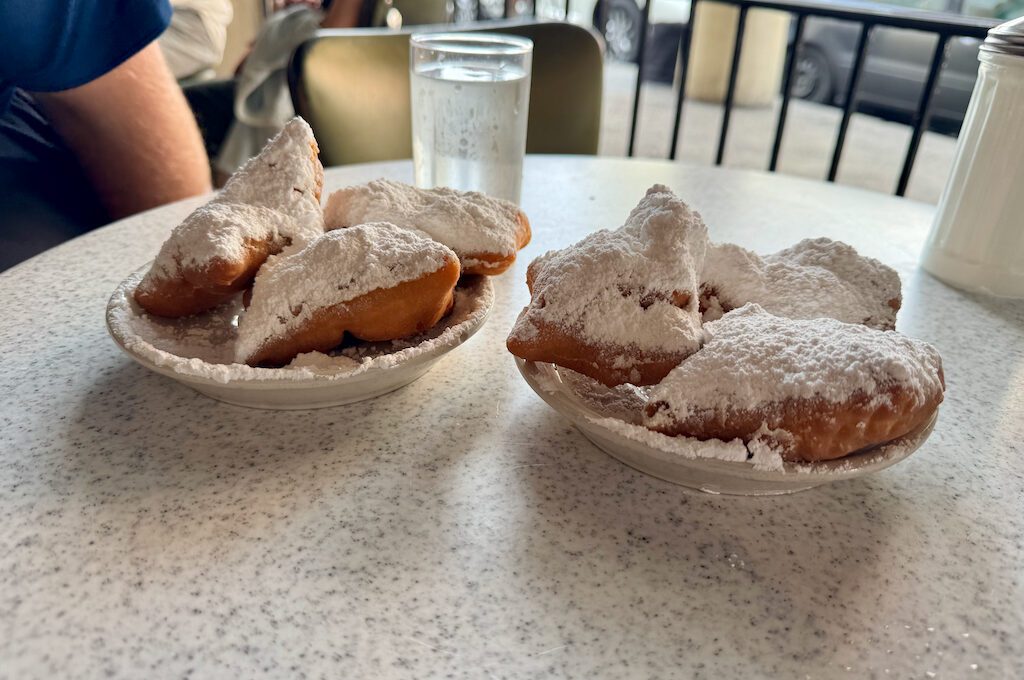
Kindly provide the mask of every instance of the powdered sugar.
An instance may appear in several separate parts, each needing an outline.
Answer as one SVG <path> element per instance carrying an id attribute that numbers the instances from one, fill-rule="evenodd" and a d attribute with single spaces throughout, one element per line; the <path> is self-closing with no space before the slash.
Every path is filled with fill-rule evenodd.
<path id="1" fill-rule="evenodd" d="M 545 398 L 562 413 L 575 420 L 582 416 L 587 422 L 580 424 L 592 439 L 594 430 L 600 433 L 601 448 L 617 448 L 628 457 L 642 456 L 656 460 L 706 460 L 711 467 L 697 469 L 719 475 L 719 482 L 724 484 L 724 477 L 734 475 L 739 479 L 755 479 L 767 482 L 780 481 L 794 476 L 844 479 L 884 468 L 908 456 L 926 440 L 934 424 L 934 418 L 919 429 L 896 440 L 840 459 L 815 462 L 785 462 L 777 442 L 784 441 L 789 433 L 764 427 L 746 444 L 740 439 L 725 441 L 714 439 L 703 440 L 682 436 L 669 436 L 642 426 L 643 412 L 653 389 L 622 385 L 610 388 L 576 372 L 549 364 L 527 362 L 524 373 L 533 387 L 552 396 Z M 732 492 L 750 493 L 750 487 L 734 486 Z M 717 463 L 730 463 L 729 467 L 713 466 Z M 566 400 L 575 406 L 567 409 Z M 706 492 L 716 490 L 702 487 Z M 689 475 L 679 472 L 681 478 Z"/>
<path id="2" fill-rule="evenodd" d="M 788 462 L 783 459 L 778 446 L 774 445 L 770 438 L 754 439 L 746 444 L 740 439 L 725 441 L 714 439 L 703 440 L 682 436 L 668 436 L 614 417 L 594 417 L 590 419 L 593 424 L 657 452 L 670 454 L 684 458 L 733 463 L 740 469 L 751 470 L 768 475 L 770 480 L 796 475 L 812 477 L 818 476 L 840 479 L 887 467 L 913 453 L 927 438 L 931 431 L 929 427 L 863 452 L 835 460 L 812 462 Z M 772 436 L 784 436 L 789 433 L 772 430 Z"/>
<path id="3" fill-rule="evenodd" d="M 477 192 L 465 192 L 447 188 L 421 189 L 395 181 L 379 179 L 366 184 L 346 187 L 331 194 L 324 209 L 327 229 L 347 227 L 369 222 L 384 221 L 405 227 L 419 229 L 453 249 L 462 257 L 473 254 L 515 255 L 517 248 L 515 236 L 518 227 L 519 209 L 515 204 Z M 462 265 L 466 268 L 479 263 L 464 259 Z"/>
<path id="4" fill-rule="evenodd" d="M 752 303 L 704 325 L 706 341 L 701 350 L 681 363 L 658 385 L 651 389 L 651 400 L 667 404 L 646 422 L 655 427 L 698 413 L 758 409 L 786 399 L 819 399 L 832 403 L 844 403 L 857 393 L 873 395 L 892 385 L 898 385 L 923 405 L 941 389 L 941 359 L 932 345 L 891 332 L 881 332 L 862 325 L 843 323 L 832 319 L 790 320 L 769 314 Z"/>
<path id="5" fill-rule="evenodd" d="M 344 302 L 378 289 L 387 289 L 438 270 L 457 258 L 447 247 L 418 233 L 387 223 L 372 223 L 325 234 L 294 255 L 277 259 L 271 266 L 262 268 L 254 284 L 251 305 L 240 319 L 236 359 L 241 364 L 268 340 L 284 335 L 303 324 L 320 309 Z"/>
<path id="6" fill-rule="evenodd" d="M 541 390 L 570 397 L 578 406 L 593 425 L 656 451 L 688 459 L 707 459 L 748 464 L 759 470 L 781 470 L 783 466 L 782 457 L 776 452 L 761 452 L 754 454 L 738 439 L 730 441 L 702 440 L 686 437 L 670 437 L 642 426 L 643 412 L 648 400 L 649 389 L 627 385 L 610 388 L 588 377 L 570 370 L 547 364 L 534 364 L 531 373 L 533 381 Z"/>
<path id="7" fill-rule="evenodd" d="M 135 301 L 132 294 L 143 275 L 139 272 L 126 279 L 114 292 L 107 307 L 107 321 L 111 334 L 128 353 L 144 364 L 180 377 L 224 384 L 240 384 L 279 381 L 295 382 L 347 380 L 371 371 L 386 370 L 411 362 L 424 360 L 448 351 L 467 339 L 483 322 L 493 302 L 493 288 L 487 277 L 464 277 L 456 289 L 453 311 L 433 328 L 414 337 L 383 343 L 356 343 L 326 354 L 317 352 L 301 355 L 285 368 L 256 368 L 234 362 L 237 329 L 235 321 L 241 310 L 240 296 L 202 315 L 175 319 L 168 319 L 147 314 Z"/>
<path id="8" fill-rule="evenodd" d="M 341 372 L 350 373 L 360 367 L 361 362 L 343 354 L 334 356 L 317 351 L 298 354 L 287 366 L 293 369 L 307 369 L 316 374 L 332 374 Z"/>
<path id="9" fill-rule="evenodd" d="M 534 276 L 532 301 L 513 327 L 512 335 L 526 342 L 535 336 L 537 326 L 547 323 L 559 326 L 594 344 L 635 349 L 657 353 L 689 353 L 699 348 L 700 328 L 696 291 L 707 243 L 707 230 L 699 215 L 662 185 L 651 187 L 620 229 L 596 231 L 572 247 L 547 253 L 533 265 Z M 690 297 L 684 309 L 676 305 L 679 294 Z"/>
<path id="10" fill-rule="evenodd" d="M 213 261 L 237 262 L 245 259 L 247 243 L 251 241 L 269 241 L 275 245 L 274 249 L 280 249 L 293 239 L 301 239 L 304 233 L 290 216 L 268 208 L 214 201 L 195 210 L 176 228 L 162 246 L 153 264 L 152 275 L 164 278 L 176 277 L 181 270 L 204 271 Z"/>
<path id="11" fill-rule="evenodd" d="M 317 156 L 319 149 L 309 125 L 299 116 L 287 123 L 280 133 L 268 142 L 260 154 L 246 162 L 229 180 L 216 200 L 222 202 L 239 203 L 270 208 L 288 214 L 304 231 L 323 232 L 323 213 L 320 202 L 320 194 L 323 183 L 323 168 Z"/>
<path id="12" fill-rule="evenodd" d="M 724 312 L 750 302 L 759 304 L 768 312 L 789 318 L 802 319 L 828 317 L 881 329 L 892 329 L 895 325 L 896 311 L 901 297 L 899 276 L 894 270 L 873 259 L 860 256 L 851 246 L 825 238 L 805 240 L 789 248 L 763 257 L 733 244 L 715 244 L 709 247 L 702 274 L 702 304 L 705 321 L 717 319 Z"/>
<path id="13" fill-rule="evenodd" d="M 781 457 L 774 459 L 764 456 L 759 457 L 756 464 L 752 460 L 750 452 L 741 440 L 723 441 L 715 439 L 709 440 L 702 440 L 686 437 L 670 437 L 643 427 L 631 424 L 615 418 L 599 418 L 592 421 L 596 424 L 627 438 L 657 450 L 689 459 L 710 459 L 735 463 L 749 463 L 759 469 L 781 470 L 783 466 Z"/>
<path id="14" fill-rule="evenodd" d="M 232 263 L 245 260 L 247 243 L 269 241 L 273 244 L 272 251 L 278 251 L 290 245 L 301 247 L 323 233 L 323 219 L 318 196 L 322 182 L 322 167 L 316 157 L 316 142 L 308 125 L 300 118 L 295 118 L 257 155 L 231 177 L 222 191 L 209 203 L 197 209 L 173 230 L 154 261 L 150 276 L 160 279 L 170 279 L 191 271 L 203 272 L 216 260 Z"/>

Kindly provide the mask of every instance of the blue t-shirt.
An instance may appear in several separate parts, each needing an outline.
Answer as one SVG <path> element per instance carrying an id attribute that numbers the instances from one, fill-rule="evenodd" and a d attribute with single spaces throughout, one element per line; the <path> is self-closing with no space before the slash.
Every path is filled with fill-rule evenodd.
<path id="1" fill-rule="evenodd" d="M 15 88 L 46 92 L 69 89 L 88 83 L 119 65 L 158 37 L 168 25 L 172 11 L 168 0 L 1 0 L 0 5 L 0 117 L 6 112 Z"/>
<path id="2" fill-rule="evenodd" d="M 29 93 L 66 90 L 85 84 L 114 69 L 157 38 L 167 26 L 172 12 L 168 0 L 0 0 L 0 271 L 32 255 L 110 220 L 77 160 L 49 124 Z"/>

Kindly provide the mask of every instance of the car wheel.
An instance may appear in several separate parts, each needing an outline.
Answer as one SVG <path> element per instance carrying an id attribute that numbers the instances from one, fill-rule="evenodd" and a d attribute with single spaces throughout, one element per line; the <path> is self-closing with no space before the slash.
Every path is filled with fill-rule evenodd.
<path id="1" fill-rule="evenodd" d="M 611 58 L 622 61 L 637 62 L 639 55 L 640 32 L 643 20 L 642 11 L 633 0 L 598 0 L 594 13 L 594 25 L 604 37 L 607 47 L 607 53 Z"/>
<path id="2" fill-rule="evenodd" d="M 813 46 L 806 45 L 799 48 L 797 55 L 797 66 L 795 74 L 795 80 L 792 86 L 792 95 L 799 98 L 819 103 L 831 103 L 833 91 L 831 70 L 827 59 L 821 50 Z"/>

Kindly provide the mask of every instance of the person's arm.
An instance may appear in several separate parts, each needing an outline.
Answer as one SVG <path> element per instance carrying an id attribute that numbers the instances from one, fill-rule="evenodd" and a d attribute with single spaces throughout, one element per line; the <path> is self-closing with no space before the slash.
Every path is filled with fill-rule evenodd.
<path id="1" fill-rule="evenodd" d="M 210 191 L 210 171 L 202 140 L 192 112 L 165 62 L 155 41 L 109 72 L 84 85 L 59 92 L 33 93 L 51 123 L 77 157 L 112 216 L 121 217 L 182 198 Z"/>

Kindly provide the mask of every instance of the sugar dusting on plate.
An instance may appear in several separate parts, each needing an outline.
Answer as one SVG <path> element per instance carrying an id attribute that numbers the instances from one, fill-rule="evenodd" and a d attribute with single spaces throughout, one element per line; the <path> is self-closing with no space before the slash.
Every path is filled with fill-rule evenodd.
<path id="1" fill-rule="evenodd" d="M 904 457 L 917 448 L 930 433 L 931 422 L 921 430 L 889 443 L 839 459 L 813 463 L 797 463 L 785 462 L 778 451 L 760 440 L 745 445 L 741 440 L 723 441 L 715 439 L 705 440 L 680 436 L 667 436 L 642 426 L 642 415 L 651 389 L 626 385 L 610 388 L 576 372 L 549 364 L 536 363 L 532 377 L 542 391 L 568 395 L 584 410 L 589 421 L 600 428 L 658 451 L 691 460 L 702 459 L 732 463 L 750 470 L 778 475 L 826 475 L 832 477 Z"/>
<path id="2" fill-rule="evenodd" d="M 345 380 L 372 370 L 387 369 L 422 356 L 442 352 L 459 344 L 481 324 L 494 301 L 493 287 L 486 277 L 467 276 L 460 281 L 455 291 L 455 302 L 452 312 L 433 328 L 410 338 L 378 343 L 356 343 L 327 354 L 316 352 L 300 355 L 288 366 L 281 368 L 255 368 L 234 362 L 238 315 L 241 310 L 241 301 L 237 298 L 205 314 L 179 319 L 167 319 L 147 314 L 133 299 L 132 293 L 148 266 L 128 277 L 115 291 L 107 306 L 107 322 L 112 335 L 130 353 L 141 360 L 182 375 L 225 383 L 240 382 Z"/>

